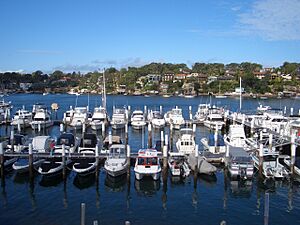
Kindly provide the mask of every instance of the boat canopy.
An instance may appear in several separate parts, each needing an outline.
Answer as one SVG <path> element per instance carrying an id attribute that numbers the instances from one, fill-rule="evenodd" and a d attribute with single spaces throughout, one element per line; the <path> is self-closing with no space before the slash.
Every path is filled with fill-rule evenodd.
<path id="1" fill-rule="evenodd" d="M 82 136 L 84 137 L 81 139 L 80 147 L 95 148 L 97 144 L 97 139 L 96 134 L 90 133 L 86 133 Z"/>
<path id="2" fill-rule="evenodd" d="M 73 134 L 71 133 L 64 133 L 58 138 L 57 143 L 57 145 L 61 145 L 65 144 L 67 146 L 73 146 L 75 143 L 75 138 Z"/>

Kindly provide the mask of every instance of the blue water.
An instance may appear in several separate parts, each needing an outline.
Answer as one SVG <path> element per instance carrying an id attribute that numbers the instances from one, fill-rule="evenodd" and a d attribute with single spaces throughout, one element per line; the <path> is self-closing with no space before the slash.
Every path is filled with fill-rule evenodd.
<path id="1" fill-rule="evenodd" d="M 0 225 L 31 224 L 80 224 L 80 206 L 82 202 L 86 203 L 86 224 L 92 224 L 94 220 L 98 220 L 98 224 L 123 224 L 127 219 L 133 224 L 181 224 L 219 224 L 223 219 L 229 224 L 263 224 L 264 218 L 264 199 L 265 193 L 270 193 L 270 209 L 269 224 L 300 224 L 300 184 L 296 182 L 281 181 L 271 182 L 260 181 L 256 175 L 252 183 L 244 184 L 229 180 L 221 167 L 215 177 L 199 177 L 195 179 L 192 175 L 184 180 L 175 180 L 169 176 L 163 176 L 160 181 L 155 182 L 151 180 L 135 181 L 132 167 L 130 177 L 125 176 L 118 180 L 113 181 L 107 178 L 102 167 L 97 177 L 93 176 L 81 179 L 70 170 L 65 181 L 59 176 L 49 179 L 45 179 L 37 173 L 32 180 L 26 175 L 19 175 L 11 171 L 1 178 L 0 203 Z M 158 109 L 161 104 L 165 112 L 176 105 L 183 108 L 185 117 L 188 118 L 188 105 L 195 112 L 199 103 L 205 103 L 210 100 L 206 97 L 199 97 L 192 99 L 186 99 L 178 97 L 167 98 L 155 97 L 108 96 L 108 110 L 111 116 L 112 105 L 131 105 L 132 109 L 138 108 L 143 109 L 145 104 L 150 108 Z M 54 102 L 59 104 L 58 118 L 62 117 L 63 112 L 76 103 L 76 97 L 69 95 L 33 95 L 19 94 L 5 97 L 14 104 L 13 112 L 24 104 L 29 110 L 35 102 L 43 102 L 50 106 Z M 261 101 L 275 108 L 294 107 L 294 112 L 298 112 L 299 100 L 289 99 L 271 99 L 267 100 L 243 99 L 243 111 L 253 111 Z M 132 151 L 136 151 L 143 146 L 147 147 L 147 132 L 129 130 L 129 141 Z M 239 99 L 227 98 L 212 102 L 217 106 L 226 106 L 232 110 L 237 110 L 239 106 Z M 200 139 L 204 136 L 208 135 L 209 131 L 203 127 L 198 126 L 196 142 L 200 145 Z M 100 96 L 89 96 L 91 109 L 100 102 Z M 78 105 L 83 106 L 88 104 L 88 95 L 78 97 Z M 59 133 L 59 127 L 54 127 L 48 131 L 50 135 L 55 136 Z M 9 128 L 1 127 L 1 137 L 9 133 Z M 154 142 L 159 139 L 160 134 L 157 130 L 153 135 Z M 174 132 L 174 143 L 179 133 Z"/>

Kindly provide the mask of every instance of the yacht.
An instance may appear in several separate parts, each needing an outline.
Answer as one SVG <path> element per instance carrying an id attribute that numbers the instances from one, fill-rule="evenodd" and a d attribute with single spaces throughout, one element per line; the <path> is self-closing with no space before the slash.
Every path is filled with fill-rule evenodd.
<path id="1" fill-rule="evenodd" d="M 163 116 L 159 111 L 155 111 L 151 110 L 148 115 L 148 121 L 151 123 L 154 128 L 159 128 L 159 129 L 164 127 L 166 123 L 166 122 Z"/>
<path id="2" fill-rule="evenodd" d="M 180 130 L 180 136 L 176 143 L 176 147 L 179 153 L 186 155 L 193 154 L 195 154 L 196 147 L 195 138 L 193 131 L 191 128 L 183 128 L 181 129 Z"/>
<path id="3" fill-rule="evenodd" d="M 228 145 L 234 147 L 240 147 L 244 149 L 245 151 L 249 151 L 251 150 L 250 147 L 249 142 L 248 142 L 245 134 L 244 127 L 243 125 L 230 125 L 229 131 L 228 135 L 224 135 L 224 139 L 225 145 Z"/>
<path id="4" fill-rule="evenodd" d="M 172 109 L 173 110 L 167 112 L 164 116 L 166 122 L 171 125 L 173 129 L 180 129 L 180 126 L 184 124 L 185 122 L 185 121 L 182 114 L 182 109 L 181 109 L 176 106 L 176 107 Z"/>
<path id="5" fill-rule="evenodd" d="M 111 122 L 112 129 L 121 129 L 125 128 L 126 123 L 127 125 L 128 119 L 127 110 L 123 108 L 114 108 Z"/>
<path id="6" fill-rule="evenodd" d="M 271 108 L 271 107 L 267 105 L 264 105 L 260 104 L 257 108 L 257 114 L 262 114 L 267 111 L 272 109 Z"/>
<path id="7" fill-rule="evenodd" d="M 33 154 L 36 153 L 49 153 L 53 148 L 55 144 L 55 143 L 54 139 L 49 136 L 37 136 L 32 139 Z M 27 158 L 20 158 L 12 165 L 13 169 L 19 173 L 24 173 L 29 171 L 29 159 Z M 37 168 L 46 160 L 33 155 L 33 168 Z M 28 154 L 28 149 L 21 151 Z"/>
<path id="8" fill-rule="evenodd" d="M 211 129 L 217 130 L 221 130 L 222 128 L 225 124 L 223 117 L 220 113 L 209 113 L 211 114 L 207 115 L 206 119 L 204 121 L 204 126 L 205 126 Z"/>
<path id="9" fill-rule="evenodd" d="M 52 126 L 53 123 L 51 119 L 50 113 L 47 109 L 43 108 L 38 108 L 40 109 L 35 110 L 33 119 L 31 123 L 31 125 L 32 129 L 36 130 L 42 128 L 47 128 L 51 126 Z"/>
<path id="10" fill-rule="evenodd" d="M 185 177 L 189 176 L 190 172 L 190 169 L 186 161 L 185 155 L 180 153 L 170 152 L 169 155 L 168 161 L 168 165 L 170 169 L 172 176 L 178 176 Z"/>
<path id="11" fill-rule="evenodd" d="M 263 114 L 263 118 L 261 118 L 261 126 L 264 128 L 266 128 L 276 132 L 279 132 L 281 127 L 286 127 L 287 123 L 288 125 L 288 121 L 287 117 L 283 116 L 282 111 L 280 110 L 273 110 L 271 111 L 266 112 Z"/>
<path id="12" fill-rule="evenodd" d="M 138 152 L 138 157 L 137 157 L 134 169 L 136 179 L 139 180 L 146 176 L 151 176 L 154 180 L 158 180 L 160 178 L 161 168 L 158 156 L 158 154 L 157 150 L 153 149 L 140 149 Z"/>
<path id="13" fill-rule="evenodd" d="M 97 138 L 96 134 L 90 133 L 84 133 L 79 145 L 78 149 L 78 153 L 79 153 L 84 156 L 95 156 L 96 152 L 98 149 L 99 144 L 99 140 Z M 86 158 L 81 158 L 75 161 L 74 165 L 73 166 L 73 171 L 80 175 L 87 175 L 96 171 L 97 165 L 96 158 L 94 157 L 84 157 Z"/>
<path id="14" fill-rule="evenodd" d="M 126 153 L 126 146 L 122 144 L 113 144 L 109 149 L 109 154 L 106 160 L 104 166 L 105 171 L 106 169 L 107 174 L 113 177 L 121 176 L 122 175 L 126 173 L 128 168 L 128 161 Z"/>
<path id="15" fill-rule="evenodd" d="M 145 120 L 145 117 L 143 111 L 139 110 L 134 110 L 131 116 L 131 125 L 133 129 L 142 129 L 147 124 Z"/>
<path id="16" fill-rule="evenodd" d="M 194 116 L 194 121 L 199 124 L 203 124 L 206 117 L 207 117 L 209 110 L 210 106 L 211 108 L 210 104 L 199 104 L 197 111 Z"/>
<path id="17" fill-rule="evenodd" d="M 88 120 L 88 107 L 76 107 L 75 106 L 73 115 L 71 119 L 70 126 L 78 130 L 83 129 L 83 124 L 86 124 L 87 126 Z"/>
<path id="18" fill-rule="evenodd" d="M 94 130 L 98 130 L 102 129 L 102 124 L 104 124 L 104 126 L 107 126 L 109 121 L 107 112 L 105 108 L 100 106 L 101 107 L 98 107 L 94 108 L 94 111 L 91 120 L 90 124 L 92 129 Z"/>
<path id="19" fill-rule="evenodd" d="M 282 155 L 282 156 L 281 160 L 284 162 L 280 164 L 283 164 L 290 168 L 291 166 L 291 157 L 287 155 Z M 300 161 L 299 159 L 295 161 L 294 168 L 294 173 L 298 175 L 299 177 L 300 175 Z"/>
<path id="20" fill-rule="evenodd" d="M 21 109 L 20 109 L 15 113 L 13 118 L 11 122 L 11 125 L 15 127 L 17 127 L 19 126 L 23 128 L 26 128 L 31 126 L 32 118 L 32 112 L 28 111 L 23 108 Z"/>
<path id="21" fill-rule="evenodd" d="M 71 105 L 70 108 L 70 109 L 65 112 L 64 111 L 63 117 L 63 121 L 65 125 L 69 125 L 70 124 L 74 114 L 74 111 Z"/>
<path id="22" fill-rule="evenodd" d="M 65 148 L 64 152 L 67 157 L 65 161 L 65 166 L 69 166 L 72 162 L 72 160 L 67 156 L 70 154 L 74 153 L 77 149 L 79 143 L 79 139 L 74 137 L 75 136 L 71 133 L 62 133 L 58 138 L 55 145 L 53 150 L 51 151 L 52 159 L 51 157 L 47 159 L 39 166 L 38 171 L 40 174 L 49 176 L 57 174 L 63 171 L 64 167 L 63 160 L 62 162 L 62 157 L 54 157 L 55 154 L 62 155 L 63 153 L 63 144 Z"/>
<path id="23" fill-rule="evenodd" d="M 214 134 L 210 134 L 207 139 L 206 137 L 205 137 L 201 139 L 201 142 L 204 148 L 204 149 L 213 154 L 222 154 L 224 155 L 226 151 L 226 146 L 225 146 L 223 137 L 220 134 L 216 133 Z"/>
<path id="24" fill-rule="evenodd" d="M 276 178 L 280 179 L 284 178 L 288 178 L 290 174 L 286 167 L 279 162 L 280 157 L 279 156 L 279 152 L 277 151 L 270 151 L 269 149 L 265 148 L 263 151 L 262 173 L 267 179 L 272 178 Z M 251 154 L 254 164 L 255 168 L 259 170 L 259 151 L 257 151 Z"/>

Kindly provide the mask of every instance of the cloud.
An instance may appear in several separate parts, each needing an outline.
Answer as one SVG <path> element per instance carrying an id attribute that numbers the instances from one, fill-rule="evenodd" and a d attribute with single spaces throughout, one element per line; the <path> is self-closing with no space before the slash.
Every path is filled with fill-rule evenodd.
<path id="1" fill-rule="evenodd" d="M 251 35 L 255 34 L 267 40 L 279 41 L 280 40 L 300 40 L 300 15 L 299 11 L 300 7 L 300 0 L 257 0 L 248 11 L 239 15 L 238 23 L 240 29 L 242 33 Z"/>
<path id="2" fill-rule="evenodd" d="M 17 53 L 24 54 L 29 54 L 44 55 L 57 55 L 62 54 L 64 53 L 60 51 L 56 51 L 42 50 L 33 50 L 27 49 L 23 49 L 21 50 L 17 50 Z"/>

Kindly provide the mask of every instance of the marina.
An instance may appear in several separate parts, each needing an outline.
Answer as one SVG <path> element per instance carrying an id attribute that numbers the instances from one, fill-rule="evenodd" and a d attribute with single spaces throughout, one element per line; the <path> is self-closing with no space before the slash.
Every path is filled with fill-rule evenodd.
<path id="1" fill-rule="evenodd" d="M 109 126 L 101 126 L 100 130 L 94 129 L 86 123 L 82 123 L 81 128 L 64 124 L 63 116 L 77 100 L 80 105 L 87 105 L 87 96 L 80 96 L 60 95 L 61 102 L 58 102 L 55 95 L 32 95 L 29 99 L 27 95 L 18 94 L 7 97 L 13 106 L 11 115 L 24 104 L 28 110 L 37 102 L 43 102 L 47 107 L 56 102 L 60 108 L 50 114 L 54 122 L 51 127 L 41 126 L 39 130 L 24 127 L 14 128 L 11 124 L 1 125 L 1 138 L 7 137 L 12 144 L 6 146 L 14 151 L 5 151 L 6 141 L 2 142 L 0 148 L 1 162 L 14 162 L 15 157 L 29 162 L 28 172 L 22 173 L 9 169 L 9 165 L 1 166 L 2 211 L 8 212 L 0 215 L 0 220 L 11 221 L 7 224 L 14 224 L 14 220 L 7 216 L 14 212 L 11 204 L 26 204 L 28 209 L 18 213 L 18 217 L 25 217 L 26 211 L 40 219 L 45 210 L 50 211 L 55 207 L 72 216 L 64 220 L 66 225 L 80 222 L 79 207 L 82 202 L 87 204 L 86 219 L 88 225 L 95 220 L 100 224 L 107 224 L 110 220 L 108 209 L 122 211 L 112 219 L 117 225 L 129 221 L 133 224 L 140 224 L 144 218 L 150 215 L 147 211 L 136 211 L 137 206 L 157 215 L 150 223 L 162 220 L 166 223 L 181 224 L 183 220 L 177 220 L 178 216 L 184 218 L 184 224 L 192 224 L 200 217 L 205 219 L 205 223 L 218 224 L 222 221 L 235 224 L 244 220 L 245 215 L 254 216 L 253 224 L 263 224 L 264 212 L 264 195 L 270 193 L 270 224 L 286 216 L 296 223 L 298 219 L 296 211 L 300 206 L 299 186 L 297 174 L 299 171 L 297 153 L 297 136 L 282 134 L 289 131 L 272 130 L 272 124 L 252 122 L 256 112 L 249 110 L 255 108 L 251 105 L 258 105 L 257 101 L 252 99 L 244 99 L 244 112 L 239 112 L 239 100 L 230 98 L 222 99 L 214 99 L 214 104 L 224 112 L 224 127 L 216 130 L 194 123 L 193 118 L 200 104 L 207 102 L 209 97 L 205 96 L 189 99 L 171 97 L 173 104 L 162 97 L 150 97 L 146 99 L 142 96 L 107 96 L 107 113 L 111 117 L 116 104 L 126 106 L 124 112 L 129 112 L 122 118 L 130 118 L 130 111 L 143 108 L 145 112 L 168 112 L 174 108 L 174 104 L 179 105 L 186 123 L 181 130 L 169 128 L 173 125 L 165 126 L 151 126 L 148 122 L 139 129 L 135 129 L 124 120 L 124 129 L 114 129 Z M 154 158 L 139 163 L 146 168 L 158 164 L 158 172 L 151 172 L 154 179 L 150 177 L 136 178 L 135 162 L 137 157 L 143 157 L 147 148 L 157 149 Z M 289 154 L 274 161 L 285 165 L 285 175 L 272 175 L 261 160 L 265 157 L 261 152 L 275 156 L 276 149 L 288 150 L 279 154 Z M 18 142 L 20 133 L 25 134 L 23 138 L 31 139 L 49 135 L 49 145 L 53 150 L 38 152 L 33 150 L 29 141 Z M 268 104 L 290 108 L 296 111 L 297 100 L 269 100 Z M 247 162 L 249 169 L 240 171 L 240 175 L 233 174 L 235 159 L 246 158 L 238 163 Z M 242 142 L 234 139 L 234 131 L 230 132 L 230 128 L 245 127 L 245 134 L 237 136 Z M 185 202 L 185 209 L 174 214 L 172 207 L 179 207 L 177 202 Z M 17 194 L 21 188 L 28 189 L 29 200 L 24 201 L 24 195 Z M 52 222 L 62 220 L 62 215 L 57 218 L 50 216 Z M 214 207 L 214 217 L 207 211 L 210 207 Z M 89 96 L 91 102 L 95 101 L 100 96 Z M 229 134 L 230 142 L 220 139 Z M 67 139 L 70 135 L 74 135 L 75 140 Z M 51 144 L 51 139 L 57 140 L 57 144 Z M 293 175 L 291 168 L 295 158 Z M 235 207 L 243 201 L 243 207 Z M 269 125 L 268 129 L 258 124 Z M 51 200 L 46 197 L 52 192 Z M 89 139 L 93 133 L 95 140 Z M 67 147 L 68 142 L 74 149 Z M 112 163 L 104 164 L 107 159 Z M 139 169 L 141 174 L 147 171 Z M 92 105 L 86 108 L 94 109 Z M 292 122 L 292 128 L 297 126 Z M 38 164 L 32 164 L 39 159 Z M 114 173 L 114 168 L 120 168 Z M 234 148 L 241 148 L 237 152 Z M 232 107 L 229 112 L 228 105 Z M 146 114 L 142 118 L 148 118 Z M 298 118 L 294 116 L 294 122 Z M 117 151 L 122 155 L 116 155 Z"/>

